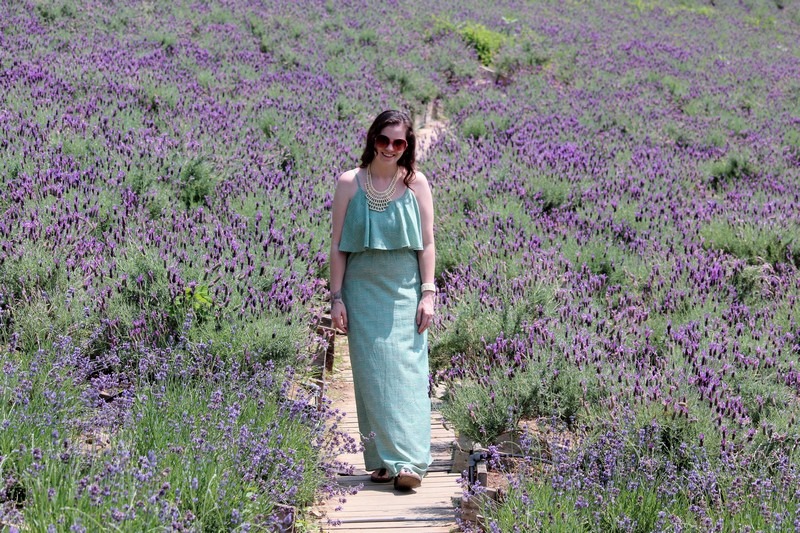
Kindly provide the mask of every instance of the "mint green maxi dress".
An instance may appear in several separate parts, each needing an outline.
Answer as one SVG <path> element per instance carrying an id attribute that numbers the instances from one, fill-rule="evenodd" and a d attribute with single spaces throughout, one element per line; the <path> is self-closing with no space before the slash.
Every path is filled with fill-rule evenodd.
<path id="1" fill-rule="evenodd" d="M 430 442 L 430 422 L 431 404 L 429 395 L 427 331 L 419 335 L 416 320 L 417 307 L 421 296 L 421 282 L 417 252 L 423 248 L 419 208 L 414 194 L 408 188 L 401 197 L 390 202 L 385 211 L 377 212 L 369 209 L 361 184 L 348 205 L 338 250 L 348 253 L 342 291 L 348 319 L 348 341 L 353 372 L 359 430 L 365 441 L 364 459 L 366 470 L 387 469 L 392 477 L 405 468 L 424 476 L 431 463 Z"/>

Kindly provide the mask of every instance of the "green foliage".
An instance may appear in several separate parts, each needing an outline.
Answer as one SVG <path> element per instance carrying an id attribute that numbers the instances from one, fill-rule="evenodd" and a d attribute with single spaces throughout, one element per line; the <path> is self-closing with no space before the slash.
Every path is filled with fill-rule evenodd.
<path id="1" fill-rule="evenodd" d="M 190 209 L 196 206 L 203 204 L 208 205 L 208 198 L 213 192 L 215 185 L 215 181 L 211 164 L 204 157 L 199 157 L 186 162 L 181 169 L 178 179 L 178 183 L 180 190 L 179 199 L 184 205 L 186 209 Z"/>
<path id="2" fill-rule="evenodd" d="M 785 132 L 783 136 L 783 141 L 785 145 L 796 157 L 800 158 L 800 130 L 792 129 Z"/>
<path id="3" fill-rule="evenodd" d="M 364 46 L 373 46 L 377 44 L 378 40 L 378 36 L 377 31 L 373 28 L 363 28 L 359 33 L 357 39 L 358 44 Z"/>
<path id="4" fill-rule="evenodd" d="M 492 64 L 493 57 L 504 43 L 506 39 L 505 35 L 487 28 L 480 23 L 467 22 L 458 29 L 459 34 L 465 39 L 468 44 L 474 48 L 482 65 L 488 66 Z"/>
<path id="5" fill-rule="evenodd" d="M 718 129 L 713 129 L 715 130 L 711 130 L 707 133 L 703 142 L 706 147 L 723 148 L 726 146 L 727 141 L 727 137 L 724 132 Z"/>
<path id="6" fill-rule="evenodd" d="M 479 23 L 468 21 L 462 23 L 454 24 L 445 18 L 439 17 L 435 17 L 432 32 L 434 35 L 448 32 L 454 32 L 460 35 L 469 46 L 474 49 L 477 54 L 479 60 L 483 65 L 488 66 L 492 65 L 493 57 L 503 45 L 507 39 L 505 35 L 490 29 Z"/>
<path id="7" fill-rule="evenodd" d="M 530 404 L 538 394 L 540 384 L 531 379 L 524 373 L 518 372 L 509 376 L 503 368 L 494 368 L 486 378 L 480 382 L 473 380 L 466 380 L 454 387 L 449 391 L 440 408 L 442 415 L 456 430 L 459 434 L 479 443 L 492 444 L 499 435 L 516 429 L 521 418 L 534 407 Z"/>
<path id="8" fill-rule="evenodd" d="M 711 95 L 703 95 L 696 98 L 690 99 L 683 104 L 682 108 L 685 114 L 691 117 L 700 117 L 713 116 L 718 113 L 719 105 Z"/>
<path id="9" fill-rule="evenodd" d="M 667 75 L 662 77 L 661 80 L 662 85 L 667 92 L 675 99 L 683 99 L 688 93 L 690 88 L 689 83 L 676 77 Z"/>
<path id="10" fill-rule="evenodd" d="M 461 127 L 461 132 L 463 136 L 468 138 L 479 139 L 487 136 L 488 130 L 485 119 L 481 116 L 475 115 L 467 118 L 463 123 Z"/>
<path id="11" fill-rule="evenodd" d="M 179 315 L 185 315 L 191 312 L 200 323 L 205 322 L 211 315 L 214 305 L 213 299 L 210 293 L 208 286 L 203 285 L 189 284 L 184 289 L 183 294 L 178 294 L 173 300 L 173 304 L 176 308 L 175 313 Z"/>
<path id="12" fill-rule="evenodd" d="M 175 50 L 175 46 L 177 43 L 177 37 L 174 33 L 164 32 L 156 32 L 151 35 L 151 39 L 159 44 L 168 54 L 172 54 Z"/>
<path id="13" fill-rule="evenodd" d="M 201 346 L 221 359 L 227 361 L 237 360 L 249 363 L 253 361 L 274 361 L 285 363 L 296 361 L 302 344 L 308 333 L 304 324 L 298 320 L 289 323 L 280 315 L 268 315 L 245 321 L 222 313 L 218 319 L 194 322 L 187 334 L 191 346 Z"/>
<path id="14" fill-rule="evenodd" d="M 82 397 L 83 389 L 76 381 L 73 368 L 67 365 L 55 365 L 48 350 L 18 351 L 13 354 L 0 345 L 0 365 L 5 369 L 0 375 L 0 419 L 4 424 L 0 437 L 0 479 L 7 483 L 17 480 L 11 491 L 11 499 L 20 504 L 28 500 L 30 487 L 25 479 L 35 461 L 31 452 L 38 448 L 50 449 L 54 446 L 63 453 L 63 442 L 69 442 L 77 436 L 79 426 L 78 421 L 88 413 L 88 404 Z"/>
<path id="15" fill-rule="evenodd" d="M 747 261 L 750 265 L 790 263 L 800 267 L 800 252 L 795 243 L 798 232 L 797 228 L 778 229 L 750 223 L 735 224 L 720 220 L 714 220 L 702 227 L 700 233 L 704 241 L 703 247 L 719 250 Z M 741 274 L 740 283 L 746 283 L 746 274 Z"/>
<path id="16" fill-rule="evenodd" d="M 704 4 L 700 4 L 693 0 L 679 0 L 673 4 L 667 3 L 657 2 L 642 0 L 628 0 L 628 3 L 636 8 L 640 12 L 650 11 L 657 8 L 664 9 L 671 15 L 686 13 L 699 15 L 707 17 L 711 17 L 715 15 L 715 8 Z"/>
<path id="17" fill-rule="evenodd" d="M 225 24 L 229 23 L 233 21 L 233 14 L 229 10 L 219 7 L 213 7 L 211 12 L 208 17 L 209 22 L 216 24 Z"/>
<path id="18" fill-rule="evenodd" d="M 458 433 L 476 442 L 491 444 L 503 433 L 517 430 L 520 420 L 541 417 L 555 417 L 573 427 L 589 413 L 589 406 L 597 405 L 604 393 L 594 372 L 584 372 L 566 362 L 562 357 L 549 359 L 540 355 L 540 359 L 524 362 L 527 366 L 512 368 L 502 365 L 493 367 L 487 376 L 483 376 L 479 379 L 467 378 L 449 390 L 440 408 L 444 418 L 455 427 Z"/>
<path id="19" fill-rule="evenodd" d="M 566 205 L 570 198 L 571 192 L 571 188 L 569 184 L 560 180 L 554 175 L 537 174 L 531 177 L 530 182 L 529 190 L 537 196 L 542 205 L 543 212 L 548 212 Z"/>
<path id="20" fill-rule="evenodd" d="M 179 97 L 178 89 L 172 85 L 158 85 L 149 83 L 144 85 L 140 98 L 140 104 L 145 109 L 154 112 L 158 112 L 164 108 L 171 109 L 176 107 Z"/>
<path id="21" fill-rule="evenodd" d="M 461 38 L 453 34 L 448 34 L 438 40 L 435 47 L 433 47 L 430 62 L 438 72 L 442 72 L 445 78 L 450 83 L 456 84 L 461 81 L 473 78 L 476 74 L 478 70 L 478 64 L 470 54 L 465 53 L 465 47 L 467 46 Z"/>
<path id="22" fill-rule="evenodd" d="M 735 153 L 729 155 L 724 161 L 717 161 L 712 164 L 709 170 L 711 187 L 715 190 L 719 190 L 725 185 L 730 185 L 734 182 L 755 174 L 755 169 L 747 156 L 743 154 Z"/>
<path id="23" fill-rule="evenodd" d="M 496 113 L 490 113 L 485 115 L 479 113 L 466 118 L 461 125 L 460 129 L 462 136 L 474 139 L 479 139 L 491 136 L 492 132 L 506 130 L 510 124 L 510 120 L 507 116 L 502 116 Z"/>
<path id="24" fill-rule="evenodd" d="M 431 345 L 430 360 L 433 368 L 444 368 L 449 364 L 451 357 L 458 355 L 464 362 L 468 361 L 474 363 L 482 360 L 487 342 L 493 342 L 500 334 L 510 338 L 521 332 L 524 322 L 535 318 L 546 312 L 550 312 L 555 288 L 540 282 L 519 276 L 514 283 L 525 290 L 525 298 L 514 297 L 508 286 L 499 286 L 502 293 L 495 295 L 488 295 L 471 292 L 463 295 L 451 308 L 456 320 L 437 332 Z M 487 305 L 490 300 L 492 305 Z"/>
<path id="25" fill-rule="evenodd" d="M 592 274 L 606 276 L 606 286 L 619 286 L 630 289 L 635 282 L 643 278 L 648 270 L 647 265 L 635 254 L 628 252 L 612 242 L 604 242 L 598 239 L 581 245 L 569 238 L 562 248 L 562 253 L 573 264 L 575 269 L 579 270 L 584 264 Z"/>
<path id="26" fill-rule="evenodd" d="M 518 71 L 533 67 L 546 66 L 550 61 L 550 53 L 545 47 L 543 40 L 531 32 L 528 32 L 503 45 L 494 57 L 493 64 L 499 74 L 508 78 L 515 74 Z"/>
<path id="27" fill-rule="evenodd" d="M 198 84 L 205 89 L 209 89 L 215 85 L 215 77 L 212 71 L 208 70 L 201 70 L 197 72 L 197 78 Z"/>
<path id="28" fill-rule="evenodd" d="M 279 111 L 274 108 L 269 108 L 263 112 L 258 122 L 259 129 L 265 134 L 267 138 L 272 138 L 275 134 L 276 130 L 285 122 Z"/>
<path id="29" fill-rule="evenodd" d="M 382 74 L 389 83 L 397 85 L 401 93 L 408 99 L 425 104 L 435 99 L 439 93 L 438 87 L 429 79 L 418 73 L 403 66 L 387 66 L 383 66 Z"/>
<path id="30" fill-rule="evenodd" d="M 72 379 L 63 379 L 63 371 L 38 361 L 39 369 L 29 374 L 37 380 L 26 394 L 48 415 L 46 425 L 40 417 L 12 417 L 12 431 L 0 431 L 0 471 L 4 480 L 16 479 L 19 502 L 24 504 L 26 528 L 44 532 L 57 516 L 64 527 L 80 523 L 103 529 L 94 517 L 107 516 L 121 505 L 129 505 L 138 511 L 125 516 L 124 529 L 141 531 L 156 529 L 160 523 L 159 510 L 172 509 L 180 520 L 190 515 L 192 523 L 202 530 L 221 531 L 240 521 L 255 521 L 280 503 L 273 494 L 292 494 L 298 505 L 311 505 L 321 478 L 316 468 L 315 429 L 302 423 L 302 415 L 292 411 L 293 402 L 282 395 L 282 375 L 233 376 L 229 379 L 220 378 L 209 368 L 204 379 L 183 380 L 187 370 L 168 363 L 161 366 L 170 372 L 153 382 L 142 379 L 131 391 L 131 411 L 119 430 L 103 439 L 107 444 L 92 451 L 78 444 L 98 435 L 77 435 L 72 427 L 79 428 L 79 417 L 86 416 L 78 390 L 71 387 Z M 13 393 L 20 394 L 20 383 L 9 383 L 6 373 L 0 393 L 0 417 Z M 92 498 L 94 490 L 124 491 L 127 500 L 123 503 L 111 498 Z M 94 487 L 88 491 L 78 481 L 91 478 Z M 59 395 L 44 394 L 52 386 L 58 386 Z M 22 379 L 29 375 L 21 364 L 17 373 Z M 56 383 L 38 382 L 46 378 Z M 24 434 L 24 443 L 17 437 Z M 30 404 L 20 408 L 30 410 Z"/>
<path id="31" fill-rule="evenodd" d="M 65 18 L 67 19 L 74 18 L 77 14 L 74 6 L 70 1 L 58 2 L 51 0 L 43 0 L 35 4 L 35 9 L 36 13 L 43 23 L 47 24 L 51 24 L 61 18 Z"/>

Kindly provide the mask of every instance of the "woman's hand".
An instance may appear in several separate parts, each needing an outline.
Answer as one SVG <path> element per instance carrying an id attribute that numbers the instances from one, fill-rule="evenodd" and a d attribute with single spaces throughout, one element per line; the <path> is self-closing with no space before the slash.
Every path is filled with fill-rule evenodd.
<path id="1" fill-rule="evenodd" d="M 424 291 L 418 305 L 416 317 L 416 322 L 418 326 L 418 331 L 421 335 L 431 324 L 434 316 L 435 298 L 435 293 L 431 291 Z"/>
<path id="2" fill-rule="evenodd" d="M 337 329 L 347 334 L 347 314 L 345 306 L 341 299 L 337 299 L 332 302 L 331 312 L 332 326 Z"/>

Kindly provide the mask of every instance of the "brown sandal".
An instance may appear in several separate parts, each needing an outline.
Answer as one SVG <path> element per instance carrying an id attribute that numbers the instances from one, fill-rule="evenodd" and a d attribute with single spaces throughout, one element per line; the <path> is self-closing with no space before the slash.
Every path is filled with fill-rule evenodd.
<path id="1" fill-rule="evenodd" d="M 370 476 L 370 481 L 374 483 L 386 483 L 391 482 L 393 478 L 389 474 L 387 468 L 380 468 L 380 469 L 372 472 Z"/>
<path id="2" fill-rule="evenodd" d="M 394 489 L 399 491 L 406 492 L 421 486 L 421 475 L 406 469 L 402 469 L 394 479 Z"/>

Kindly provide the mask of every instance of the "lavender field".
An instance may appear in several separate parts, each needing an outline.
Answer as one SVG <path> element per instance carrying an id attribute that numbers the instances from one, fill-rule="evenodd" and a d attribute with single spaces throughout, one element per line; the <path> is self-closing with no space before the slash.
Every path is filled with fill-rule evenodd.
<path id="1" fill-rule="evenodd" d="M 521 431 L 516 461 L 494 456 L 493 467 L 509 476 L 504 500 L 481 509 L 491 531 L 800 531 L 800 5 L 782 0 L 554 1 L 342 2 L 37 0 L 0 2 L 0 531 L 272 531 L 294 518 L 300 531 L 318 529 L 306 511 L 312 502 L 345 493 L 336 485 L 337 453 L 355 446 L 336 430 L 339 414 L 326 403 L 316 408 L 309 364 L 320 341 L 312 327 L 326 306 L 330 213 L 336 175 L 356 165 L 366 129 L 377 112 L 391 107 L 409 110 L 422 127 L 432 108 L 444 126 L 420 163 L 434 190 L 440 297 L 437 322 L 431 334 L 432 380 L 448 390 L 441 409 L 458 433 L 489 446 L 512 429 Z"/>

